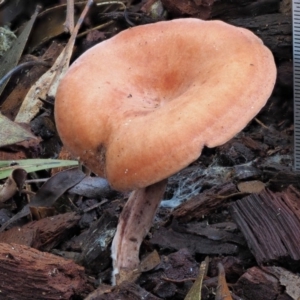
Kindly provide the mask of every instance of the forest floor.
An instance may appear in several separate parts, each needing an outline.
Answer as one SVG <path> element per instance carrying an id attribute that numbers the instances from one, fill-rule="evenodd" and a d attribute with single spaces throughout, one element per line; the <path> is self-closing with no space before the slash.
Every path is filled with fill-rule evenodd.
<path id="1" fill-rule="evenodd" d="M 298 245 L 300 238 L 300 193 L 299 174 L 293 170 L 293 114 L 291 60 L 291 41 L 282 48 L 272 48 L 272 39 L 264 32 L 266 44 L 270 43 L 278 68 L 278 79 L 273 93 L 264 109 L 244 130 L 224 145 L 213 149 L 205 148 L 197 161 L 169 179 L 166 193 L 155 217 L 154 224 L 141 246 L 141 263 L 137 280 L 112 287 L 110 248 L 120 213 L 129 195 L 111 190 L 106 181 L 79 169 L 55 168 L 47 165 L 31 170 L 21 165 L 20 160 L 43 158 L 72 158 L 62 147 L 55 125 L 53 110 L 54 99 L 40 82 L 41 96 L 32 104 L 26 104 L 25 98 L 31 86 L 52 66 L 71 37 L 65 32 L 66 8 L 65 1 L 43 1 L 4 1 L 0 6 L 0 25 L 2 31 L 6 41 L 1 41 L 4 55 L 0 60 L 0 79 L 16 65 L 30 61 L 34 63 L 19 70 L 6 82 L 0 85 L 1 121 L 3 125 L 0 140 L 0 174 L 9 168 L 9 175 L 1 177 L 3 184 L 0 190 L 1 207 L 0 212 L 0 299 L 149 299 L 204 299 L 279 300 L 300 299 L 300 251 Z M 164 1 L 164 9 L 159 1 L 128 1 L 125 14 L 121 5 L 92 6 L 76 38 L 75 47 L 65 48 L 72 61 L 93 45 L 102 41 L 129 27 L 182 16 L 223 19 L 239 25 L 250 18 L 252 22 L 249 27 L 256 28 L 256 22 L 267 22 L 279 34 L 291 37 L 291 26 L 289 1 L 235 1 L 231 5 L 221 1 L 206 0 L 203 6 L 192 0 L 185 6 L 179 1 Z M 277 15 L 283 16 L 282 29 L 276 27 L 270 20 Z M 75 4 L 75 21 L 79 17 L 86 3 Z M 4 47 L 17 39 L 19 45 L 9 51 Z M 16 135 L 20 135 L 19 140 L 7 141 Z M 44 5 L 35 14 L 36 4 Z M 191 288 L 196 292 L 187 296 Z M 202 298 L 197 295 L 201 289 Z"/>

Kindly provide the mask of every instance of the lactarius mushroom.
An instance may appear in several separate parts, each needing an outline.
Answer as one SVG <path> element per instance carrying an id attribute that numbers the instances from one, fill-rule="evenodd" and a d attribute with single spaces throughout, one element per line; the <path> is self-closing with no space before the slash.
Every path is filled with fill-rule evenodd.
<path id="1" fill-rule="evenodd" d="M 133 190 L 121 214 L 116 234 L 112 246 L 114 274 L 122 277 L 126 272 L 137 268 L 139 261 L 139 247 L 149 229 L 164 192 L 167 178 L 187 166 L 198 158 L 204 146 L 213 147 L 223 144 L 244 128 L 266 103 L 274 87 L 276 72 L 273 56 L 258 37 L 248 30 L 230 25 L 220 21 L 204 21 L 197 19 L 178 19 L 128 29 L 88 50 L 78 59 L 72 65 L 58 88 L 55 106 L 55 114 L 58 131 L 65 147 L 95 173 L 106 178 L 115 189 L 122 191 Z"/>

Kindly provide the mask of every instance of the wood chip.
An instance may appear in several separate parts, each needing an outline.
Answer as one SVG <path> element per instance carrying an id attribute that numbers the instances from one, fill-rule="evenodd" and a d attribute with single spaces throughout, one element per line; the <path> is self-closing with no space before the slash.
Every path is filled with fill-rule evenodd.
<path id="1" fill-rule="evenodd" d="M 50 300 L 64 299 L 68 300 L 87 291 L 83 289 L 92 289 L 87 283 L 87 279 L 84 273 L 84 268 L 75 264 L 72 261 L 61 258 L 52 254 L 41 252 L 35 249 L 23 245 L 0 243 L 0 275 L 1 279 L 0 283 L 1 299 L 12 299 L 25 300 L 29 299 Z"/>
<path id="2" fill-rule="evenodd" d="M 292 264 L 300 260 L 300 249 L 298 243 L 300 239 L 300 217 L 299 213 L 300 203 L 295 201 L 295 196 L 300 193 L 291 187 L 286 192 L 274 193 L 269 190 L 265 190 L 258 195 L 253 194 L 233 203 L 230 208 L 231 215 L 238 225 L 246 239 L 249 247 L 259 265 L 276 261 L 286 264 Z"/>

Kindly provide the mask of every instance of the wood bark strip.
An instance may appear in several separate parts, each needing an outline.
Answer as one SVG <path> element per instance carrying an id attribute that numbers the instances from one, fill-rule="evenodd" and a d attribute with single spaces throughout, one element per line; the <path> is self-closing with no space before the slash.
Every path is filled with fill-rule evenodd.
<path id="1" fill-rule="evenodd" d="M 267 300 L 271 300 L 278 299 L 280 292 L 280 285 L 278 280 L 276 277 L 269 274 L 257 267 L 252 267 L 245 272 L 240 278 L 234 286 L 234 292 L 243 299 Z"/>
<path id="2" fill-rule="evenodd" d="M 174 217 L 182 222 L 186 222 L 195 219 L 202 219 L 203 217 L 208 215 L 216 209 L 222 207 L 226 202 L 224 196 L 237 193 L 238 191 L 236 187 L 233 183 L 225 183 L 225 184 L 214 187 L 192 198 L 176 208 L 173 213 Z"/>
<path id="3" fill-rule="evenodd" d="M 72 230 L 77 224 L 80 219 L 80 216 L 73 212 L 70 213 L 62 214 L 51 217 L 46 218 L 36 221 L 31 222 L 21 227 L 14 227 L 7 231 L 0 233 L 0 243 L 13 243 L 25 245 L 37 249 L 45 251 L 49 251 L 53 248 L 60 243 L 71 234 Z"/>
<path id="4" fill-rule="evenodd" d="M 88 293 L 91 288 L 84 273 L 84 268 L 77 265 L 73 262 L 48 253 L 41 252 L 32 248 L 23 245 L 0 243 L 0 299 L 13 300 L 26 300 L 30 299 L 45 300 L 52 300 L 63 299 L 68 300 L 72 297 Z"/>
<path id="5" fill-rule="evenodd" d="M 290 189 L 286 192 L 276 193 L 266 190 L 259 194 L 253 194 L 241 200 L 237 201 L 230 206 L 230 211 L 233 218 L 239 226 L 247 241 L 249 247 L 255 257 L 258 264 L 262 264 L 274 262 L 280 262 L 284 264 L 292 264 L 296 266 L 300 264 L 300 249 L 298 243 L 300 239 L 300 229 L 299 204 L 295 205 Z"/>
<path id="6" fill-rule="evenodd" d="M 210 240 L 206 238 L 196 235 L 177 232 L 171 229 L 167 229 L 161 226 L 158 230 L 154 231 L 153 236 L 150 240 L 151 244 L 164 248 L 175 250 L 179 250 L 185 248 L 187 248 L 191 254 L 196 255 L 194 254 L 227 255 L 236 255 L 241 250 L 237 245 L 227 242 Z"/>

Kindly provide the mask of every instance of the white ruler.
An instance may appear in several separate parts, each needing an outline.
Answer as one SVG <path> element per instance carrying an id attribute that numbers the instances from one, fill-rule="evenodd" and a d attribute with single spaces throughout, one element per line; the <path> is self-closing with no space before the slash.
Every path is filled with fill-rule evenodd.
<path id="1" fill-rule="evenodd" d="M 293 0 L 293 53 L 294 75 L 294 167 L 296 171 L 300 171 L 300 0 Z"/>

